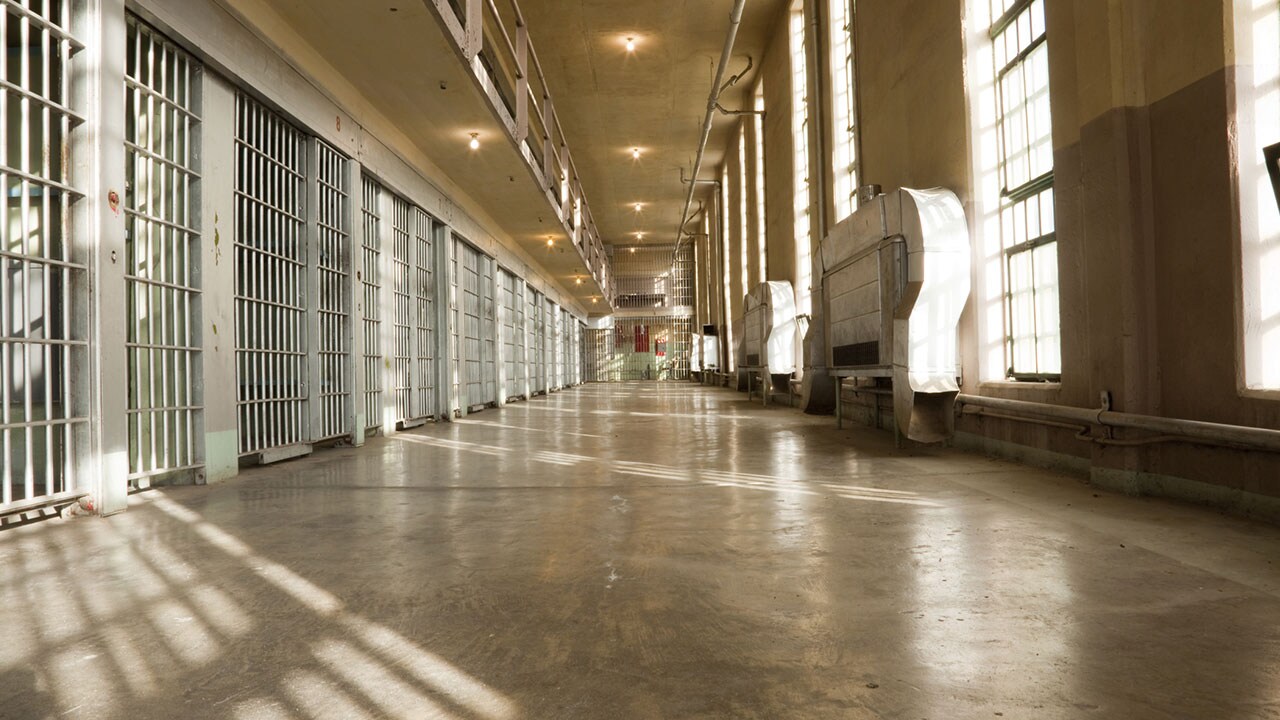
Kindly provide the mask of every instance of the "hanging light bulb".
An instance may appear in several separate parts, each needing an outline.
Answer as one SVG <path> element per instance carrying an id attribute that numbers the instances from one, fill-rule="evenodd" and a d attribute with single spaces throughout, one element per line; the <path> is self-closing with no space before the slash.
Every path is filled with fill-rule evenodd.
<path id="1" fill-rule="evenodd" d="M 632 154 L 634 160 L 639 160 L 641 156 L 641 152 L 638 147 L 633 149 Z"/>
<path id="2" fill-rule="evenodd" d="M 470 135 L 471 139 L 469 145 L 471 150 L 478 150 L 480 147 L 480 142 L 478 138 L 478 133 L 471 133 Z"/>
<path id="3" fill-rule="evenodd" d="M 548 237 L 546 241 L 546 244 L 548 248 L 553 247 L 555 242 L 553 237 Z"/>
<path id="4" fill-rule="evenodd" d="M 643 204 L 641 203 L 635 203 L 634 208 L 637 213 L 641 212 L 643 208 Z"/>
<path id="5" fill-rule="evenodd" d="M 627 52 L 631 53 L 635 51 L 636 47 L 635 41 L 633 37 L 628 37 L 626 43 L 626 48 Z"/>

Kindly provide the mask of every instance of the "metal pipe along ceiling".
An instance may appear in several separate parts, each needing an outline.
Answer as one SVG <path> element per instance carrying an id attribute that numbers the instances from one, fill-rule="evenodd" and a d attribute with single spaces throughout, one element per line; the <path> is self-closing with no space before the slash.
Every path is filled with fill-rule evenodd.
<path id="1" fill-rule="evenodd" d="M 677 229 L 676 247 L 673 253 L 673 262 L 683 242 L 689 213 L 697 186 L 697 179 L 704 157 L 706 148 L 712 128 L 718 102 L 742 17 L 746 0 L 736 0 L 730 19 L 730 24 L 719 62 L 715 79 L 710 91 L 699 144 L 693 169 L 692 178 L 694 182 L 690 183 L 680 223 Z"/>

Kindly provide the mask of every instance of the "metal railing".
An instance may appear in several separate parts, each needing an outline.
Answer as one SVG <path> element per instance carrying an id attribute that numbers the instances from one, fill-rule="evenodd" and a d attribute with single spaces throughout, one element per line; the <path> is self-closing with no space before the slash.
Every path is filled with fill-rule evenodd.
<path id="1" fill-rule="evenodd" d="M 614 288 L 608 257 L 588 203 L 548 86 L 545 73 L 529 36 L 526 22 L 516 0 L 432 0 L 427 5 L 435 12 L 464 61 L 469 65 L 489 99 L 495 113 L 513 139 L 590 274 L 600 288 L 606 302 L 612 303 Z"/>

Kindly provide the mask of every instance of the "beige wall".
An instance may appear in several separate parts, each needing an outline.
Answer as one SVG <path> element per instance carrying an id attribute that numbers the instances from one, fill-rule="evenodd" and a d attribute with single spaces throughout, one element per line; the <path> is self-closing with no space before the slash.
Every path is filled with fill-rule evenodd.
<path id="1" fill-rule="evenodd" d="M 1054 129 L 1056 206 L 1064 345 L 1062 383 L 1029 385 L 979 380 L 980 344 L 993 339 L 981 333 L 975 307 L 970 307 L 960 328 L 966 392 L 1094 408 L 1104 390 L 1122 411 L 1280 429 L 1280 397 L 1243 393 L 1240 366 L 1240 231 L 1232 125 L 1235 112 L 1235 54 L 1230 0 L 1164 1 L 1049 0 L 1047 24 Z M 972 13 L 963 0 L 859 0 L 856 16 L 862 171 L 860 181 L 886 188 L 944 186 L 957 192 L 973 216 L 983 211 L 972 148 L 977 98 L 968 96 L 965 81 L 983 69 L 972 65 L 982 29 L 963 26 Z M 1177 444 L 1108 449 L 1076 440 L 1072 432 L 992 419 L 964 418 L 959 425 L 963 433 L 1075 458 L 1114 477 L 1172 476 L 1280 498 L 1280 459 L 1273 455 Z M 767 95 L 766 145 L 769 277 L 794 279 L 790 84 L 786 17 L 782 17 L 762 66 Z M 828 112 L 815 125 L 829 136 Z M 831 213 L 830 190 L 823 206 Z"/>

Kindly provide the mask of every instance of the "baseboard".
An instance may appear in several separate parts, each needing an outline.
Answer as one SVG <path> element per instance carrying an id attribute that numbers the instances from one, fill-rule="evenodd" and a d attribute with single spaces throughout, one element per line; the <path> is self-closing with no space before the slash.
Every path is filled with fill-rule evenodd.
<path id="1" fill-rule="evenodd" d="M 1090 459 L 1059 453 L 965 432 L 956 432 L 953 443 L 954 447 L 968 451 L 1013 461 L 1032 466 L 1089 479 L 1092 466 Z"/>
<path id="2" fill-rule="evenodd" d="M 1268 496 L 1210 483 L 1154 473 L 1095 467 L 1090 471 L 1090 482 L 1097 487 L 1129 495 L 1168 498 L 1211 507 L 1229 513 L 1280 525 L 1280 497 Z"/>

